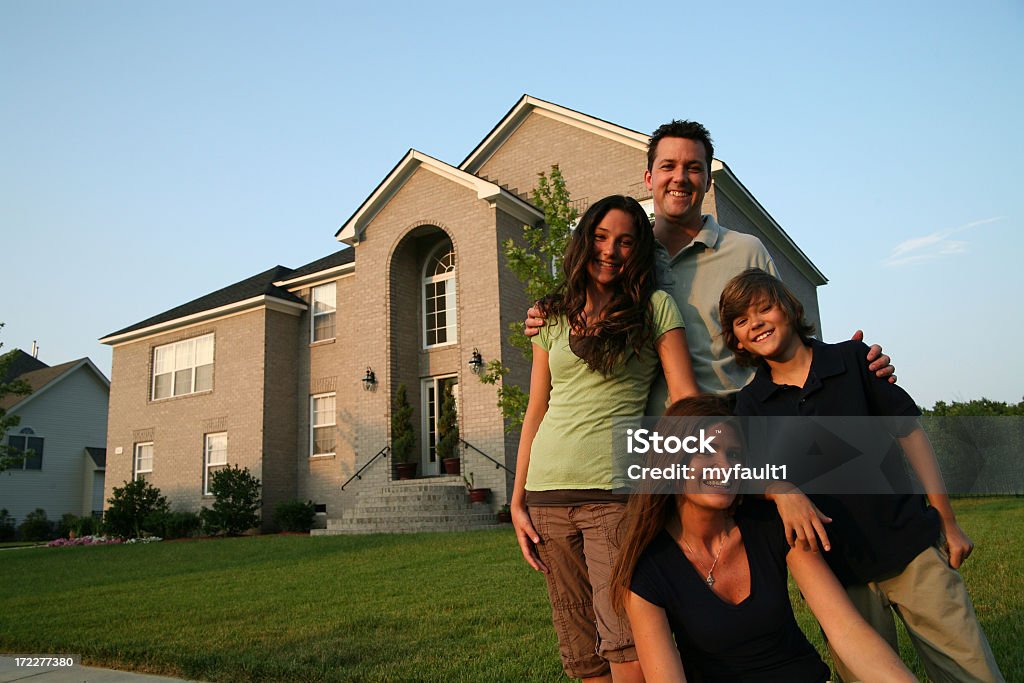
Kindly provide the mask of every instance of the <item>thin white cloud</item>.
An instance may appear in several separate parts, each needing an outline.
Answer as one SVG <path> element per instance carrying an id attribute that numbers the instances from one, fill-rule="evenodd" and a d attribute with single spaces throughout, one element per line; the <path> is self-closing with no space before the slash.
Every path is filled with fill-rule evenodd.
<path id="1" fill-rule="evenodd" d="M 934 232 L 925 236 L 911 238 L 896 245 L 893 249 L 889 257 L 882 262 L 883 266 L 894 267 L 937 259 L 964 253 L 968 250 L 969 241 L 949 239 L 952 235 L 969 230 L 982 225 L 988 224 L 1002 220 L 1001 216 L 971 222 L 954 228 Z"/>

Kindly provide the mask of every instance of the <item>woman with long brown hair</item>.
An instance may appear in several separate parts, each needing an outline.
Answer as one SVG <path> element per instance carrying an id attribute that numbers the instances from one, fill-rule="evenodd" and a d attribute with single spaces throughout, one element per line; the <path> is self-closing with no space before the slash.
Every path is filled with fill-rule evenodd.
<path id="1" fill-rule="evenodd" d="M 714 447 L 676 464 L 689 466 L 691 475 L 671 494 L 657 481 L 646 490 L 631 496 L 627 505 L 626 530 L 612 579 L 612 602 L 632 623 L 641 669 L 648 683 L 692 681 L 703 683 L 822 683 L 830 678 L 829 670 L 797 625 L 788 596 L 787 571 L 792 574 L 813 613 L 843 658 L 855 664 L 857 676 L 866 683 L 916 681 L 898 657 L 857 612 L 820 554 L 789 545 L 774 506 L 764 500 L 737 501 L 737 479 L 725 482 L 719 473 L 743 462 L 745 446 L 739 425 L 730 416 L 730 404 L 717 396 L 705 395 L 673 403 L 655 429 L 660 436 L 673 435 L 680 438 L 703 431 L 714 436 Z"/>
<path id="2" fill-rule="evenodd" d="M 545 573 L 564 669 L 569 676 L 587 681 L 642 681 L 628 621 L 612 609 L 607 585 L 618 546 L 618 533 L 625 498 L 612 492 L 612 416 L 641 416 L 660 363 L 666 376 L 673 399 L 697 393 L 686 345 L 681 314 L 671 296 L 657 289 L 654 277 L 654 239 L 650 221 L 637 201 L 617 194 L 594 203 L 585 213 L 570 240 L 563 260 L 564 282 L 550 300 L 548 323 L 534 339 L 530 397 L 522 428 L 511 508 L 513 521 L 523 557 L 535 569 Z"/>

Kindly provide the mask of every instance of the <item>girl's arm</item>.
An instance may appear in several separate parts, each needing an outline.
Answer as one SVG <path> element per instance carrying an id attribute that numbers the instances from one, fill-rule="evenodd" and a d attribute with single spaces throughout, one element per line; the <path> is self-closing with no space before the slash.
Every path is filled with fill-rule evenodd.
<path id="1" fill-rule="evenodd" d="M 950 504 L 945 485 L 932 447 L 924 430 L 919 426 L 907 436 L 898 438 L 899 443 L 918 478 L 924 487 L 929 504 L 939 513 L 945 540 L 949 563 L 952 568 L 958 569 L 971 553 L 974 547 L 973 542 L 961 528 L 956 520 L 955 514 Z"/>
<path id="2" fill-rule="evenodd" d="M 627 615 L 631 624 L 639 660 L 645 681 L 649 683 L 658 683 L 663 681 L 671 683 L 685 683 L 686 678 L 680 655 L 673 638 L 665 610 L 651 603 L 631 591 L 626 595 L 625 606 Z"/>
<path id="3" fill-rule="evenodd" d="M 684 330 L 680 328 L 676 328 L 663 333 L 655 342 L 655 348 L 658 354 L 667 382 L 670 399 L 673 402 L 699 393 L 692 367 Z"/>
<path id="4" fill-rule="evenodd" d="M 539 558 L 535 546 L 540 542 L 540 538 L 533 525 L 525 501 L 525 484 L 529 467 L 532 444 L 540 424 L 547 410 L 551 391 L 551 377 L 548 362 L 548 352 L 534 343 L 529 400 L 521 430 L 514 484 L 510 507 L 513 524 L 519 545 L 525 560 L 536 570 L 547 573 L 548 569 Z"/>
<path id="5" fill-rule="evenodd" d="M 916 679 L 884 640 L 866 623 L 850 601 L 845 591 L 825 562 L 821 555 L 793 547 L 787 555 L 787 565 L 810 608 L 825 632 L 830 644 L 858 678 L 866 683 L 886 683 L 895 682 L 916 683 Z"/>

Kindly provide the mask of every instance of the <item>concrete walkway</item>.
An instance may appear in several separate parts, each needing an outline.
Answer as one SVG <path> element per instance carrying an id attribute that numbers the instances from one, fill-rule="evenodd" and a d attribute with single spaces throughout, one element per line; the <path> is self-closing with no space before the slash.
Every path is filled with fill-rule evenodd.
<path id="1" fill-rule="evenodd" d="M 175 678 L 77 665 L 69 667 L 36 667 L 18 666 L 13 655 L 1 655 L 0 660 L 0 683 L 8 683 L 16 681 L 26 681 L 32 683 L 183 683 L 184 679 Z"/>

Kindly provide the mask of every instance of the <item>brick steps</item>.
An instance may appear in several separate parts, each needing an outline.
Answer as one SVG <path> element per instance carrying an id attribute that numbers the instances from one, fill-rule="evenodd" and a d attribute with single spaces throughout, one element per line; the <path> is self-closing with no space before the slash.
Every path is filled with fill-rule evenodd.
<path id="1" fill-rule="evenodd" d="M 358 493 L 353 507 L 341 517 L 327 520 L 327 529 L 313 529 L 312 535 L 345 535 L 379 533 L 407 533 L 437 531 L 460 531 L 498 527 L 495 514 L 488 503 L 471 503 L 461 477 L 437 477 L 435 478 L 393 482 L 376 490 Z"/>

